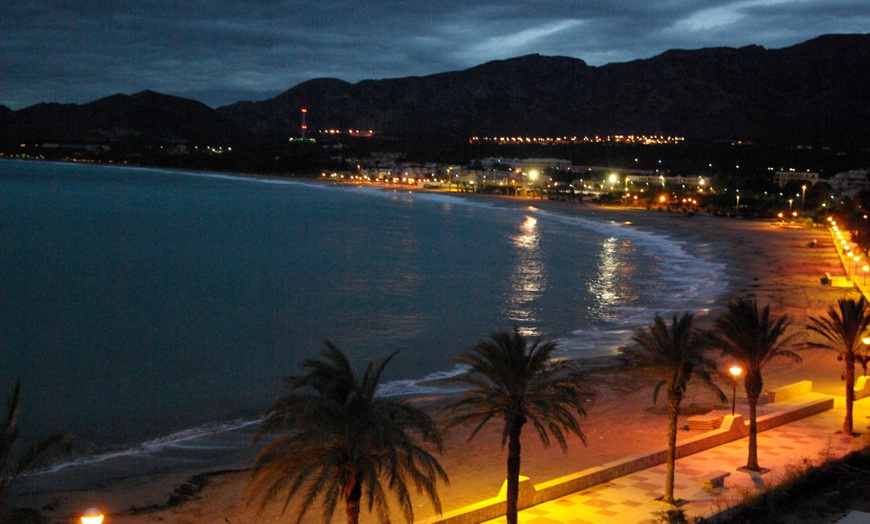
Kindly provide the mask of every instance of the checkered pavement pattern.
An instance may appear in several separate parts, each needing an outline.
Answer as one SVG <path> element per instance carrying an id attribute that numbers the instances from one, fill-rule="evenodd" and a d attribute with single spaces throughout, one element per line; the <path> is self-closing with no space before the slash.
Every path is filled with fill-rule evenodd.
<path id="1" fill-rule="evenodd" d="M 676 460 L 675 496 L 688 516 L 710 516 L 739 503 L 746 495 L 776 484 L 793 472 L 832 457 L 842 456 L 867 444 L 866 438 L 855 438 L 839 434 L 845 414 L 844 398 L 838 397 L 832 410 L 765 431 L 758 434 L 758 457 L 760 466 L 768 471 L 758 474 L 738 470 L 746 463 L 748 452 L 748 439 L 742 439 Z M 667 466 L 661 465 L 625 476 L 561 498 L 537 505 L 520 511 L 519 522 L 526 524 L 552 524 L 651 523 L 670 507 L 657 501 L 663 494 Z M 870 397 L 855 402 L 853 416 L 855 432 L 870 433 Z M 711 471 L 723 471 L 731 474 L 724 479 L 724 487 L 710 490 L 703 489 L 700 477 Z M 501 523 L 506 520 L 502 517 L 488 522 Z"/>

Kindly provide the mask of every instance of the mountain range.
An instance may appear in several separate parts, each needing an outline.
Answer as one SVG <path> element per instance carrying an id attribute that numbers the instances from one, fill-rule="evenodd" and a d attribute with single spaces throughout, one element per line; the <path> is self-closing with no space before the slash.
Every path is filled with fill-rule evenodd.
<path id="1" fill-rule="evenodd" d="M 327 77 L 304 82 L 269 100 L 241 102 L 213 109 L 197 101 L 146 91 L 132 95 L 115 95 L 85 104 L 42 103 L 15 111 L 0 105 L 0 141 L 9 142 L 101 143 L 129 140 L 220 145 L 252 141 L 282 141 L 300 134 L 301 109 L 305 107 L 310 136 L 324 129 L 373 131 L 376 136 L 423 140 L 464 140 L 474 136 L 585 136 L 623 134 L 669 135 L 704 140 L 731 140 L 828 145 L 864 145 L 870 144 L 870 34 L 822 36 L 788 48 L 768 49 L 758 46 L 668 51 L 652 58 L 593 67 L 576 58 L 533 55 L 490 62 L 469 69 L 417 77 L 362 81 L 354 84 Z"/>

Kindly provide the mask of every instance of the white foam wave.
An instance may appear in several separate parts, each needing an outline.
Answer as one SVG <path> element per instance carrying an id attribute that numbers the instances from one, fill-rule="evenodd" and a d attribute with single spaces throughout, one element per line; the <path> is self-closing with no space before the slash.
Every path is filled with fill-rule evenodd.
<path id="1" fill-rule="evenodd" d="M 723 262 L 702 259 L 688 251 L 688 241 L 663 233 L 644 230 L 631 225 L 572 215 L 553 213 L 538 210 L 536 214 L 559 222 L 575 225 L 602 235 L 628 240 L 641 248 L 645 256 L 654 261 L 662 269 L 660 278 L 664 284 L 659 295 L 664 312 L 697 308 L 700 304 L 705 307 L 725 293 L 729 285 L 729 278 L 725 272 L 726 266 Z M 646 309 L 647 314 L 652 310 Z"/>
<path id="2" fill-rule="evenodd" d="M 447 383 L 450 378 L 457 376 L 463 373 L 467 369 L 463 366 L 456 366 L 452 369 L 447 371 L 439 371 L 431 373 L 419 379 L 404 379 L 391 381 L 379 385 L 377 394 L 384 397 L 401 396 L 421 396 L 444 395 L 461 391 L 461 387 Z"/>
<path id="3" fill-rule="evenodd" d="M 130 447 L 81 456 L 69 461 L 61 462 L 46 468 L 29 472 L 28 475 L 37 475 L 57 472 L 70 468 L 95 465 L 113 460 L 148 455 L 153 455 L 174 448 L 183 448 L 189 451 L 196 449 L 213 451 L 217 448 L 226 447 L 222 445 L 211 445 L 204 442 L 206 438 L 234 431 L 242 430 L 259 424 L 261 419 L 254 420 L 238 420 L 230 422 L 208 424 L 184 430 L 137 444 Z"/>

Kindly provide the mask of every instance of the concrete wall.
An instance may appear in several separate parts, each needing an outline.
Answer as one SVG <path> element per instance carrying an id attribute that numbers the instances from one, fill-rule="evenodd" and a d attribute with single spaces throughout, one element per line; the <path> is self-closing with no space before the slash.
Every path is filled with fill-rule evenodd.
<path id="1" fill-rule="evenodd" d="M 767 391 L 767 402 L 769 403 L 782 402 L 794 399 L 812 392 L 812 381 L 808 380 L 798 382 Z"/>
<path id="2" fill-rule="evenodd" d="M 870 382 L 866 376 L 860 376 L 855 379 L 854 392 L 854 400 L 862 399 L 870 395 Z"/>

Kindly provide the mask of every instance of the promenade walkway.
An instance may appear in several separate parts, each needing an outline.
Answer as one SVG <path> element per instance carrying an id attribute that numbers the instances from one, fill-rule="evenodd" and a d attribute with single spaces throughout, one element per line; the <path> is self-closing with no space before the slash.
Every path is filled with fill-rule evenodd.
<path id="1" fill-rule="evenodd" d="M 748 439 L 742 439 L 679 459 L 676 464 L 675 496 L 686 502 L 681 507 L 688 516 L 711 516 L 740 502 L 746 495 L 776 484 L 795 469 L 822 462 L 826 458 L 839 457 L 867 445 L 870 420 L 870 397 L 854 403 L 854 431 L 863 432 L 864 436 L 853 438 L 836 433 L 842 426 L 845 414 L 844 397 L 836 397 L 834 409 L 759 433 L 758 438 L 759 464 L 770 471 L 760 475 L 736 471 L 747 461 Z M 667 507 L 654 500 L 663 494 L 666 466 L 660 465 L 598 485 L 586 490 L 521 510 L 518 522 L 529 524 L 652 523 Z M 730 472 L 722 488 L 705 491 L 697 478 L 712 471 Z M 488 522 L 499 523 L 506 520 L 502 517 Z"/>

